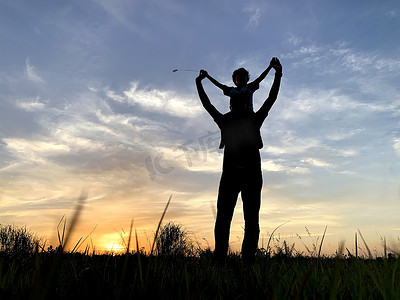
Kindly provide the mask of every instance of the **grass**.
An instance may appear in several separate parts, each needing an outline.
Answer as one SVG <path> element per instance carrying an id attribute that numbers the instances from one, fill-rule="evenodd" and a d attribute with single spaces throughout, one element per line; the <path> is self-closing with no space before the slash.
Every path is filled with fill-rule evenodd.
<path id="1" fill-rule="evenodd" d="M 4 255 L 0 256 L 0 299 L 71 299 L 75 298 L 104 299 L 131 299 L 142 297 L 161 299 L 310 299 L 400 299 L 400 259 L 364 259 L 333 257 L 322 257 L 318 258 L 277 255 L 272 257 L 266 256 L 261 252 L 257 255 L 256 263 L 252 265 L 243 264 L 238 254 L 230 254 L 224 266 L 213 264 L 211 252 L 207 251 L 196 257 L 147 255 L 135 252 L 118 255 L 91 255 L 79 253 L 55 253 L 43 252 L 34 254 L 22 263 L 15 258 Z"/>
<path id="2" fill-rule="evenodd" d="M 78 241 L 72 251 L 64 251 L 66 240 L 76 223 L 84 199 L 81 195 L 72 223 L 67 230 L 65 220 L 60 221 L 58 232 L 60 245 L 55 248 L 50 247 L 46 249 L 34 235 L 18 228 L 0 225 L 0 237 L 4 230 L 3 239 L 15 242 L 15 238 L 6 239 L 7 236 L 25 236 L 23 247 L 12 247 L 12 243 L 8 243 L 7 252 L 3 246 L 0 252 L 0 299 L 138 299 L 142 298 L 153 299 L 400 299 L 400 258 L 393 256 L 382 258 L 359 258 L 349 255 L 344 255 L 344 244 L 340 246 L 335 256 L 329 257 L 320 254 L 324 235 L 319 244 L 314 246 L 317 255 L 311 256 L 300 255 L 284 241 L 281 246 L 268 244 L 267 248 L 258 250 L 255 263 L 251 265 L 244 264 L 238 253 L 230 253 L 224 265 L 217 265 L 213 263 L 211 250 L 193 246 L 182 226 L 171 223 L 161 226 L 170 198 L 157 227 L 151 251 L 147 254 L 139 249 L 138 240 L 134 243 L 131 237 L 134 233 L 132 221 L 125 253 L 117 255 L 89 253 L 88 248 L 81 252 L 75 251 L 83 241 Z"/>

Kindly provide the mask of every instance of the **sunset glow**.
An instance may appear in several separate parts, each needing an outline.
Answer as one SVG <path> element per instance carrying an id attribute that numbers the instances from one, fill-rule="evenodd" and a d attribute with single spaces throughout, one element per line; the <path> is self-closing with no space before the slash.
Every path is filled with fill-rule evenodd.
<path id="1" fill-rule="evenodd" d="M 350 253 L 355 251 L 355 233 L 361 232 L 369 246 L 378 256 L 383 250 L 383 240 L 392 251 L 400 251 L 400 39 L 400 5 L 398 1 L 225 1 L 113 1 L 94 0 L 41 1 L 1 1 L 0 11 L 0 223 L 27 227 L 53 245 L 58 246 L 57 225 L 64 214 L 69 225 L 82 190 L 88 193 L 68 245 L 72 248 L 81 237 L 86 239 L 79 250 L 125 252 L 132 221 L 131 249 L 136 251 L 136 230 L 140 249 L 150 250 L 159 221 L 170 195 L 172 199 L 163 221 L 180 223 L 189 233 L 192 240 L 204 247 L 214 247 L 213 231 L 223 154 L 218 148 L 220 137 L 219 129 L 200 104 L 195 87 L 196 70 L 205 69 L 222 83 L 232 85 L 232 70 L 241 67 L 248 69 L 252 78 L 256 78 L 266 67 L 273 56 L 279 57 L 283 66 L 282 84 L 278 99 L 262 127 L 264 147 L 261 151 L 264 181 L 260 217 L 261 234 L 260 247 L 265 246 L 275 228 L 286 223 L 275 232 L 272 242 L 278 244 L 286 240 L 305 252 L 320 240 L 327 225 L 323 251 L 332 255 L 343 240 Z M 243 216 L 240 196 L 231 229 L 231 248 L 238 252 L 243 236 Z M 229 100 L 212 84 L 205 82 L 204 86 L 211 100 L 221 112 L 229 111 Z M 254 108 L 258 109 L 268 94 L 273 75 L 268 75 L 254 95 Z M 366 248 L 359 239 L 359 247 Z"/>

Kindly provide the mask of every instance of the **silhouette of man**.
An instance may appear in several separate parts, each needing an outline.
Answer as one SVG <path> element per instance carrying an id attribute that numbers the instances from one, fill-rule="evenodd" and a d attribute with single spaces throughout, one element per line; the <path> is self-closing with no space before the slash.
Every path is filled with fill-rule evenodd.
<path id="1" fill-rule="evenodd" d="M 208 74 L 202 69 L 196 80 L 196 85 L 199 97 L 203 106 L 215 121 L 221 131 L 221 145 L 225 147 L 224 152 L 223 165 L 218 194 L 217 205 L 217 216 L 214 230 L 215 242 L 214 259 L 220 262 L 224 261 L 228 252 L 230 228 L 235 206 L 239 192 L 241 193 L 245 225 L 245 231 L 242 246 L 242 257 L 245 261 L 254 262 L 259 238 L 259 213 L 261 202 L 262 176 L 260 150 L 263 146 L 260 129 L 272 106 L 276 100 L 279 91 L 282 74 L 282 67 L 280 62 L 277 58 L 273 58 L 270 63 L 271 67 L 275 69 L 275 77 L 268 97 L 257 112 L 252 111 L 243 97 L 231 98 L 230 107 L 231 111 L 225 114 L 220 113 L 211 103 L 202 85 L 202 81 Z"/>

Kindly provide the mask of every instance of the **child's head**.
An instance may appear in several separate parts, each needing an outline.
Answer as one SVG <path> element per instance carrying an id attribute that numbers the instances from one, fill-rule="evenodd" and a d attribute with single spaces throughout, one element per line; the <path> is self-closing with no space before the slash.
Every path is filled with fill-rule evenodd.
<path id="1" fill-rule="evenodd" d="M 246 69 L 242 68 L 238 68 L 240 69 L 235 70 L 232 75 L 232 79 L 236 86 L 244 86 L 249 81 L 250 77 L 249 73 Z"/>

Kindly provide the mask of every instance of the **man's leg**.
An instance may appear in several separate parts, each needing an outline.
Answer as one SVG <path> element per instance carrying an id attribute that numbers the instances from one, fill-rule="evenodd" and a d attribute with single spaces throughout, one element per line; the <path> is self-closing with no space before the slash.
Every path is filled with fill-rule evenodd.
<path id="1" fill-rule="evenodd" d="M 229 242 L 230 228 L 235 206 L 237 201 L 238 194 L 240 190 L 239 183 L 237 179 L 237 172 L 231 171 L 224 171 L 221 177 L 218 196 L 217 205 L 217 214 L 215 226 L 214 230 L 215 242 L 215 248 L 214 255 L 217 260 L 224 260 L 228 252 Z"/>
<path id="2" fill-rule="evenodd" d="M 242 255 L 245 260 L 252 262 L 254 261 L 259 239 L 259 213 L 261 202 L 262 176 L 262 170 L 257 168 L 250 170 L 246 170 L 243 175 L 243 179 L 244 183 L 241 195 L 242 195 L 244 217 L 245 221 L 245 232 L 243 241 L 242 246 Z"/>

